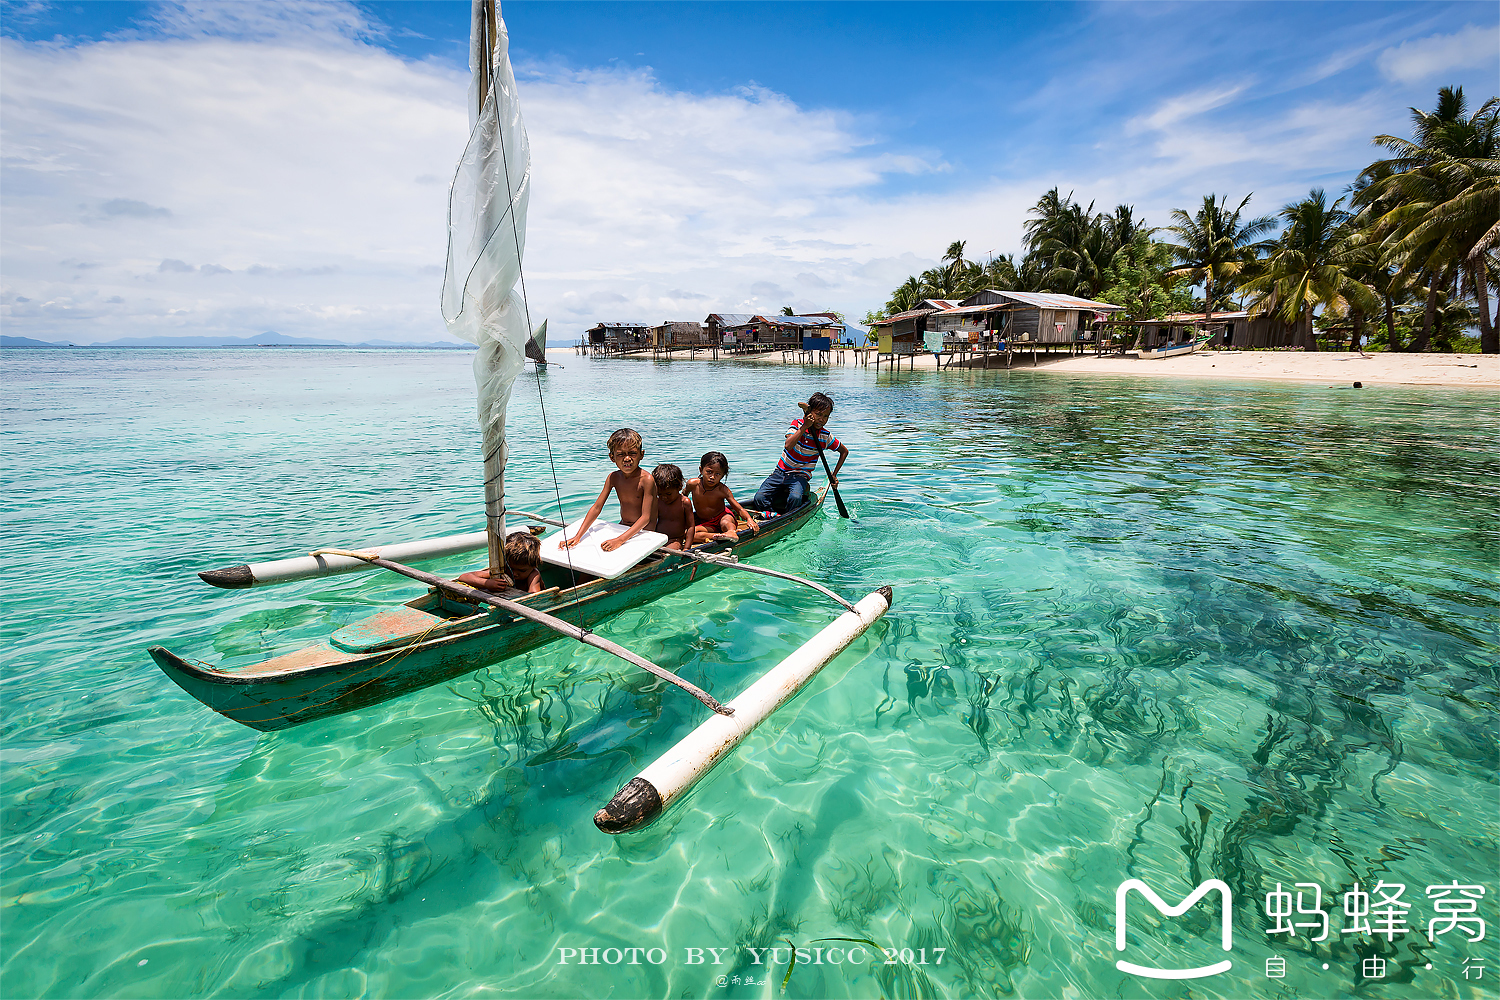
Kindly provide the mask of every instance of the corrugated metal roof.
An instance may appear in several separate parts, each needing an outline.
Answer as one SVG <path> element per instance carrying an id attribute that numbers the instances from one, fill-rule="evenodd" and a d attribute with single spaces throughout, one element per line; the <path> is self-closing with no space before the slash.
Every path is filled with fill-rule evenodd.
<path id="1" fill-rule="evenodd" d="M 1234 312 L 1214 312 L 1210 314 L 1210 322 L 1214 322 L 1230 320 L 1249 319 L 1248 311 L 1236 311 Z M 1203 313 L 1178 313 L 1165 316 L 1164 320 L 1170 322 L 1182 322 L 1203 321 Z"/>
<path id="2" fill-rule="evenodd" d="M 823 327 L 840 325 L 838 321 L 820 316 L 793 316 L 778 315 L 757 317 L 763 321 L 775 325 L 807 327 Z"/>
<path id="3" fill-rule="evenodd" d="M 935 314 L 944 310 L 929 308 L 921 308 L 910 310 L 896 314 L 872 325 L 873 326 L 888 326 L 904 320 Z"/>
<path id="4" fill-rule="evenodd" d="M 1033 292 L 1019 292 L 996 289 L 990 291 L 1015 301 L 1039 308 L 1073 310 L 1091 310 L 1097 312 L 1106 312 L 1121 311 L 1123 307 L 1109 303 L 1099 302 L 1065 294 Z"/>
<path id="5" fill-rule="evenodd" d="M 756 321 L 756 316 L 752 314 L 728 314 L 712 313 L 705 322 L 711 322 L 716 316 L 721 327 L 732 327 L 748 325 Z"/>
<path id="6" fill-rule="evenodd" d="M 978 305 L 957 307 L 942 314 L 945 315 L 963 315 L 995 311 L 1012 310 L 1016 307 L 1011 303 L 991 303 Z"/>

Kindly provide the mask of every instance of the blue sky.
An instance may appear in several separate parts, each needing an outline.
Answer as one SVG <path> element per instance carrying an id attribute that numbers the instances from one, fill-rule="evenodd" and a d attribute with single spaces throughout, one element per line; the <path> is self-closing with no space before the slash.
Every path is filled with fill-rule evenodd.
<path id="1" fill-rule="evenodd" d="M 536 170 L 526 267 L 532 302 L 562 339 L 599 320 L 700 319 L 710 311 L 835 308 L 858 317 L 960 238 L 974 255 L 1018 251 L 1026 209 L 1053 184 L 1102 209 L 1129 202 L 1155 226 L 1212 192 L 1252 198 L 1251 211 L 1271 212 L 1317 185 L 1338 193 L 1372 157 L 1371 135 L 1407 132 L 1408 106 L 1431 107 L 1439 85 L 1463 85 L 1474 106 L 1500 90 L 1500 6 L 1493 3 L 568 3 L 504 3 Z M 85 343 L 139 335 L 278 332 L 341 339 L 438 340 L 445 187 L 464 140 L 468 2 L 252 3 L 3 3 L 1 87 L 6 104 L 0 314 L 11 334 Z"/>

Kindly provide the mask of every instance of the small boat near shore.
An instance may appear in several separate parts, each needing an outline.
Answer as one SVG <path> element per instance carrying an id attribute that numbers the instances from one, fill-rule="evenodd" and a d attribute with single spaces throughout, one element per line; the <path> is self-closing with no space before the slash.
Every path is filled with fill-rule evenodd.
<path id="1" fill-rule="evenodd" d="M 1158 345 L 1150 348 L 1142 347 L 1136 353 L 1140 359 L 1157 359 L 1193 353 L 1202 346 L 1203 342 L 1195 340 L 1183 343 Z"/>
<path id="2" fill-rule="evenodd" d="M 1151 360 L 1193 353 L 1208 343 L 1213 336 L 1199 328 L 1203 325 L 1200 321 L 1189 322 L 1150 321 L 1138 324 L 1138 342 L 1135 350 L 1140 360 Z"/>

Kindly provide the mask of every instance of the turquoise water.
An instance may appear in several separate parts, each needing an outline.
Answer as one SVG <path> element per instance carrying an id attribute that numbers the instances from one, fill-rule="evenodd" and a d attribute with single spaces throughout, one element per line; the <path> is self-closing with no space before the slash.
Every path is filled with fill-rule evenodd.
<path id="1" fill-rule="evenodd" d="M 308 551 L 478 529 L 481 491 L 467 355 L 453 351 L 10 351 L 0 354 L 4 372 L 3 948 L 0 993 L 7 997 L 779 997 L 792 941 L 808 955 L 791 970 L 786 997 L 1480 997 L 1500 981 L 1497 787 L 1500 432 L 1496 393 L 1077 378 L 1035 372 L 907 373 L 569 359 L 540 378 L 564 506 L 581 511 L 608 470 L 603 439 L 623 423 L 642 431 L 650 463 L 726 451 L 732 488 L 745 497 L 772 466 L 793 401 L 821 388 L 839 401 L 832 427 L 854 452 L 843 481 L 857 521 L 823 516 L 757 562 L 819 579 L 850 597 L 893 584 L 894 610 L 660 822 L 640 834 L 606 838 L 590 819 L 617 787 L 704 717 L 702 706 L 596 651 L 560 644 L 375 708 L 267 736 L 219 718 L 170 684 L 143 652 L 152 643 L 233 668 L 297 647 L 420 589 L 397 577 L 361 574 L 244 592 L 212 591 L 194 571 Z M 835 616 L 824 599 L 756 577 L 723 573 L 605 625 L 600 632 L 727 698 Z M 1114 950 L 1115 888 L 1134 876 L 1174 902 L 1212 876 L 1234 890 L 1233 970 L 1189 983 L 1138 979 L 1113 963 L 1198 967 L 1225 958 L 1208 904 L 1169 922 L 1134 898 L 1128 952 Z M 535 381 L 527 374 L 513 403 L 511 503 L 539 508 L 554 504 Z M 1348 936 L 1336 893 L 1382 881 L 1405 884 L 1413 934 Z M 1268 938 L 1263 896 L 1278 882 L 1320 884 L 1331 940 Z M 1427 886 L 1482 884 L 1486 939 L 1470 944 L 1462 927 L 1427 943 Z M 895 963 L 831 960 L 835 936 L 895 948 Z M 618 964 L 577 964 L 585 948 L 620 949 Z M 1365 958 L 1388 961 L 1385 979 L 1359 976 Z M 426 565 L 455 573 L 478 561 L 459 557 Z M 1285 961 L 1285 978 L 1265 978 L 1266 959 Z"/>

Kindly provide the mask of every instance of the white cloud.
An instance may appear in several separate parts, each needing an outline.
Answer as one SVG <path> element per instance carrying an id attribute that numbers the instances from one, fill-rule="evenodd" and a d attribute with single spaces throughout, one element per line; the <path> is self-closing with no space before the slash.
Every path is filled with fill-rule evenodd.
<path id="1" fill-rule="evenodd" d="M 0 84 L 6 96 L 0 313 L 10 334 L 85 343 L 139 335 L 278 332 L 335 339 L 436 340 L 447 337 L 436 309 L 445 247 L 446 187 L 467 134 L 466 76 L 440 64 L 407 62 L 361 40 L 373 30 L 345 5 L 215 5 L 170 8 L 171 37 L 117 39 L 69 48 L 0 40 Z M 1373 133 L 1391 129 L 1390 107 L 1373 97 L 1302 101 L 1262 117 L 1245 109 L 1266 96 L 1249 80 L 1223 79 L 1082 136 L 1094 150 L 1088 159 L 1028 150 L 1024 172 L 955 184 L 939 151 L 889 150 L 865 125 L 834 109 L 809 109 L 764 88 L 700 95 L 671 90 L 646 72 L 523 68 L 520 89 L 535 160 L 526 263 L 532 314 L 563 340 L 602 319 L 700 319 L 710 311 L 840 308 L 857 319 L 909 275 L 931 266 L 952 239 L 969 239 L 972 254 L 1017 251 L 1027 209 L 1054 184 L 1106 207 L 1132 202 L 1157 226 L 1207 192 L 1257 192 L 1253 211 L 1266 212 L 1307 189 L 1300 177 L 1352 171 Z"/>
<path id="2" fill-rule="evenodd" d="M 148 23 L 150 36 L 193 39 L 220 37 L 249 41 L 268 41 L 296 45 L 304 42 L 316 46 L 324 44 L 331 38 L 352 39 L 376 37 L 384 33 L 380 25 L 369 20 L 356 5 L 338 0 L 278 0 L 274 3 L 237 2 L 228 4 L 222 0 L 196 0 L 196 2 L 158 3 L 150 12 Z M 115 37 L 123 39 L 141 36 L 139 32 L 125 32 Z"/>
<path id="3" fill-rule="evenodd" d="M 1494 28 L 1470 24 L 1450 35 L 1438 34 L 1406 42 L 1382 51 L 1377 58 L 1378 69 L 1389 79 L 1403 83 L 1413 83 L 1441 73 L 1492 65 L 1500 54 L 1500 37 Z"/>
<path id="4" fill-rule="evenodd" d="M 418 180 L 450 174 L 466 134 L 463 76 L 431 65 L 414 66 L 332 31 L 320 45 L 197 37 L 181 40 L 120 40 L 67 48 L 0 41 L 0 84 L 6 96 L 4 179 L 4 314 L 8 328 L 83 342 L 153 334 L 281 332 L 347 338 L 437 339 L 445 335 L 435 307 L 441 278 L 430 266 L 443 258 L 446 186 Z M 102 262 L 82 277 L 47 262 L 67 255 Z M 266 283 L 265 273 L 325 276 L 315 281 Z"/>
<path id="5" fill-rule="evenodd" d="M 90 342 L 150 334 L 250 333 L 270 329 L 303 336 L 424 340 L 445 337 L 436 307 L 445 242 L 446 185 L 466 134 L 465 77 L 439 65 L 405 62 L 334 27 L 321 40 L 229 40 L 183 27 L 173 39 L 124 39 L 69 48 L 3 42 L 3 87 L 8 100 L 4 173 L 4 285 L 0 311 L 15 334 Z M 536 161 L 526 268 L 534 312 L 551 316 L 557 336 L 569 337 L 601 318 L 700 318 L 711 309 L 776 309 L 791 298 L 847 310 L 880 302 L 897 268 L 870 266 L 920 244 L 946 242 L 949 227 L 914 203 L 883 203 L 872 194 L 888 176 L 919 173 L 937 166 L 917 156 L 882 153 L 835 111 L 809 111 L 764 88 L 707 96 L 670 91 L 639 71 L 523 74 L 523 103 Z M 86 273 L 48 261 L 84 256 L 102 263 Z"/>
<path id="6" fill-rule="evenodd" d="M 1134 134 L 1144 131 L 1162 130 L 1185 120 L 1226 105 L 1246 89 L 1245 83 L 1231 86 L 1209 89 L 1170 98 L 1162 103 L 1150 114 L 1136 117 L 1126 123 L 1126 134 Z"/>

